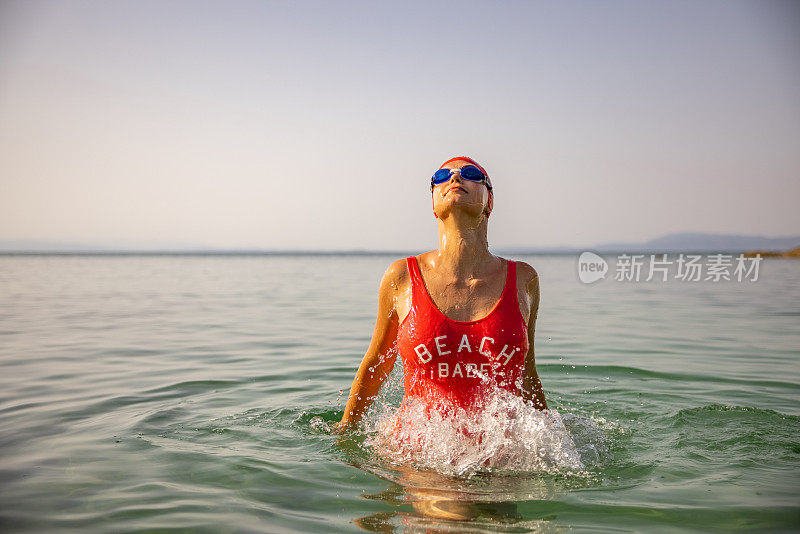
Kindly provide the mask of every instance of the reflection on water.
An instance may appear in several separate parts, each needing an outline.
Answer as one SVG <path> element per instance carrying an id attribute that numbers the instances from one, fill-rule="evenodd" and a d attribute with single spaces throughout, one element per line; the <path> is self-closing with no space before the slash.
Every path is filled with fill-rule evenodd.
<path id="1" fill-rule="evenodd" d="M 566 532 L 570 530 L 567 526 L 556 524 L 549 519 L 545 520 L 524 520 L 518 517 L 510 522 L 501 514 L 487 514 L 483 512 L 474 520 L 468 523 L 458 520 L 450 520 L 428 516 L 408 514 L 400 512 L 381 512 L 353 520 L 357 526 L 368 532 L 404 533 L 423 532 L 431 534 L 455 532 L 466 533 L 480 533 L 489 531 L 502 532 L 534 532 L 547 534 Z"/>
<path id="2" fill-rule="evenodd" d="M 355 523 L 363 529 L 372 532 L 415 532 L 421 530 L 427 532 L 479 532 L 489 530 L 506 530 L 510 527 L 527 530 L 533 527 L 538 531 L 549 532 L 561 531 L 545 520 L 526 521 L 519 512 L 517 500 L 543 500 L 553 498 L 560 492 L 554 480 L 540 477 L 483 475 L 479 484 L 462 478 L 452 477 L 431 471 L 422 471 L 400 466 L 395 468 L 389 488 L 381 493 L 361 495 L 367 499 L 380 500 L 394 507 L 411 504 L 411 511 L 382 512 L 354 519 Z M 386 479 L 386 473 L 373 472 Z M 541 530 L 548 525 L 553 529 Z"/>

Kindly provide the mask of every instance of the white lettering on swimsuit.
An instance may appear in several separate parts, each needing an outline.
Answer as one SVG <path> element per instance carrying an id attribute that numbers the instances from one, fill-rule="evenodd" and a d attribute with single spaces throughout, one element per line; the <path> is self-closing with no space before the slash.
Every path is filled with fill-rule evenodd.
<path id="1" fill-rule="evenodd" d="M 487 336 L 482 338 L 478 346 L 478 353 L 495 361 L 496 369 L 492 372 L 492 362 L 475 363 L 457 362 L 434 362 L 423 372 L 433 378 L 437 376 L 441 378 L 455 377 L 475 379 L 480 379 L 488 377 L 489 373 L 501 375 L 504 373 L 499 368 L 508 366 L 514 356 L 521 348 L 505 344 L 500 352 L 495 355 L 492 354 L 491 345 L 496 341 L 492 338 Z M 428 348 L 424 342 L 413 348 L 423 365 L 432 362 L 435 353 Z M 436 337 L 432 340 L 439 357 L 450 355 L 454 352 L 448 348 L 446 335 Z M 463 334 L 456 353 L 464 351 L 470 354 L 474 353 L 467 334 Z"/>
<path id="2" fill-rule="evenodd" d="M 505 352 L 509 345 L 505 345 L 501 351 L 499 355 L 499 357 L 505 356 L 506 358 L 505 362 L 503 362 L 503 366 L 507 365 L 511 358 L 514 354 L 519 349 L 518 347 L 514 347 L 509 354 Z"/>
<path id="3" fill-rule="evenodd" d="M 469 378 L 475 378 L 476 376 L 477 368 L 477 364 L 473 363 L 467 363 L 466 365 L 465 363 L 466 373 L 466 377 Z"/>
<path id="4" fill-rule="evenodd" d="M 440 340 L 444 340 L 448 336 L 444 335 L 443 336 L 439 336 L 435 338 L 434 339 L 435 344 L 438 352 L 440 356 L 446 355 L 451 353 L 452 352 L 448 350 L 444 351 L 442 350 L 442 346 L 439 341 Z"/>
<path id="5" fill-rule="evenodd" d="M 438 378 L 458 377 L 477 378 L 487 377 L 490 369 L 490 364 L 486 362 L 480 364 L 470 363 L 462 364 L 457 362 L 453 367 L 451 372 L 449 363 L 441 362 L 438 365 Z"/>
<path id="6" fill-rule="evenodd" d="M 463 334 L 463 336 L 460 344 L 457 351 L 459 354 L 462 350 L 462 348 L 466 347 L 467 352 L 472 352 L 471 347 L 470 347 L 467 334 Z"/>
<path id="7" fill-rule="evenodd" d="M 424 343 L 422 343 L 414 348 L 415 352 L 419 357 L 422 363 L 427 363 L 431 360 L 433 356 L 427 348 Z"/>
<path id="8" fill-rule="evenodd" d="M 455 365 L 451 376 L 453 377 L 460 376 L 458 377 L 463 377 L 463 375 L 460 364 L 456 363 Z"/>

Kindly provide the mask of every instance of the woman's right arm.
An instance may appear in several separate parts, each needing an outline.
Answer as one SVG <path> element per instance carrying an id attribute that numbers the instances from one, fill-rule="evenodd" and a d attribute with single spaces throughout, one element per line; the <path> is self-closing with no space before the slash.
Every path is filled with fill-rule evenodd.
<path id="1" fill-rule="evenodd" d="M 360 420 L 378 393 L 382 384 L 393 369 L 397 354 L 395 349 L 399 322 L 396 307 L 396 297 L 398 293 L 398 280 L 405 265 L 405 260 L 398 260 L 389 267 L 382 278 L 379 291 L 378 312 L 371 343 L 359 367 L 349 393 L 342 420 L 334 427 L 338 429 L 355 426 Z"/>

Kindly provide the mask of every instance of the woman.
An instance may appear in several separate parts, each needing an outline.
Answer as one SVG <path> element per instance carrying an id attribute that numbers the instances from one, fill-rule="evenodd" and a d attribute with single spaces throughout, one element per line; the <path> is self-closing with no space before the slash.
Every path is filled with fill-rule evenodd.
<path id="1" fill-rule="evenodd" d="M 431 179 L 433 211 L 438 222 L 439 249 L 396 261 L 387 270 L 380 284 L 378 313 L 372 340 L 353 382 L 339 428 L 355 426 L 364 414 L 392 369 L 398 352 L 404 364 L 405 404 L 410 401 L 422 402 L 429 408 L 447 409 L 452 406 L 478 410 L 487 393 L 500 389 L 520 395 L 538 409 L 547 410 L 547 404 L 535 365 L 533 341 L 539 300 L 539 285 L 537 272 L 526 263 L 509 261 L 493 255 L 488 251 L 487 232 L 488 219 L 493 209 L 493 194 L 491 182 L 484 168 L 471 158 L 460 156 L 446 161 Z"/>

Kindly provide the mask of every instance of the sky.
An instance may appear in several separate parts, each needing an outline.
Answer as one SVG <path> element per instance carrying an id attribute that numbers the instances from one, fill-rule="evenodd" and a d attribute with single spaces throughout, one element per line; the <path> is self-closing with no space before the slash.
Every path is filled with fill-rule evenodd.
<path id="1" fill-rule="evenodd" d="M 763 0 L 552 2 L 147 1 L 76 1 L 0 0 L 0 240 L 38 240 L 146 248 L 175 247 L 302 249 L 428 250 L 438 246 L 429 188 L 430 175 L 451 155 L 469 155 L 482 163 L 492 178 L 496 200 L 488 230 L 492 247 L 549 247 L 646 240 L 678 231 L 786 236 L 800 232 L 800 2 Z"/>

